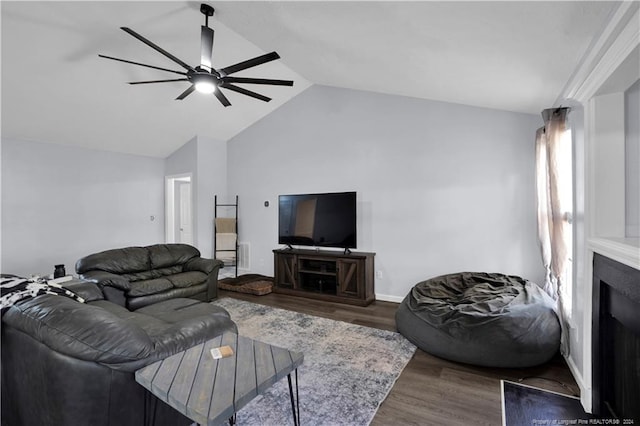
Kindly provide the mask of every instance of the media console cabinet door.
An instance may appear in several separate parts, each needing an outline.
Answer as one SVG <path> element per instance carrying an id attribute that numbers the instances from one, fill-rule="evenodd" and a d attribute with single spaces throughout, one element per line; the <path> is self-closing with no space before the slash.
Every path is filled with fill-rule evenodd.
<path id="1" fill-rule="evenodd" d="M 340 259 L 337 261 L 338 283 L 338 296 L 345 296 L 361 298 L 363 290 L 362 261 L 357 259 Z"/>
<path id="2" fill-rule="evenodd" d="M 276 265 L 275 278 L 275 285 L 280 287 L 287 288 L 296 289 L 298 288 L 297 281 L 297 256 L 292 254 L 286 254 L 278 253 L 275 257 Z"/>

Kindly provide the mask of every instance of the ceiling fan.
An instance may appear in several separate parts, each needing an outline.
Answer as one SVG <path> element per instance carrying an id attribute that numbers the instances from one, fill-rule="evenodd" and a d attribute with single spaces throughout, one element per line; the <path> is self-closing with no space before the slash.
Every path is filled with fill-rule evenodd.
<path id="1" fill-rule="evenodd" d="M 208 18 L 214 14 L 214 8 L 206 4 L 201 4 L 199 11 L 205 15 L 205 25 L 201 26 L 201 58 L 199 66 L 193 67 L 178 58 L 129 28 L 120 27 L 126 32 L 184 68 L 187 71 L 178 71 L 132 61 L 99 54 L 99 57 L 164 71 L 182 75 L 182 78 L 132 82 L 128 84 L 147 84 L 186 81 L 192 84 L 175 99 L 181 101 L 195 90 L 208 94 L 213 93 L 220 102 L 226 107 L 232 105 L 220 89 L 223 88 L 267 102 L 271 100 L 271 98 L 236 85 L 233 83 L 238 83 L 286 86 L 292 86 L 294 81 L 256 78 L 236 77 L 230 76 L 237 72 L 269 62 L 281 58 L 275 51 L 232 65 L 218 69 L 213 68 L 212 61 L 214 30 L 208 26 Z"/>

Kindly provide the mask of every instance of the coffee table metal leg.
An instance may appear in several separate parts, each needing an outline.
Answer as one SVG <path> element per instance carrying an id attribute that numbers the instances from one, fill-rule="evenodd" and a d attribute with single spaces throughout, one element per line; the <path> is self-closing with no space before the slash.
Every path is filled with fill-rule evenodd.
<path id="1" fill-rule="evenodd" d="M 295 402 L 294 397 L 292 384 L 291 373 L 287 374 L 288 380 L 289 390 L 292 410 L 294 426 L 300 425 L 300 418 L 299 401 L 298 378 L 297 369 L 295 369 Z"/>
<path id="2" fill-rule="evenodd" d="M 296 395 L 297 415 L 297 422 L 299 426 L 300 424 L 300 414 L 299 401 L 298 383 L 299 383 L 297 367 L 295 370 L 296 391 Z"/>

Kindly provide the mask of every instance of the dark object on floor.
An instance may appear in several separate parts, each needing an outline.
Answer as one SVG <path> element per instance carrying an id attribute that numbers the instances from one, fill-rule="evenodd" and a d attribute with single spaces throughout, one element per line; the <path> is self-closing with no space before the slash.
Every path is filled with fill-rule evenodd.
<path id="1" fill-rule="evenodd" d="M 507 381 L 501 381 L 502 389 L 502 405 L 504 426 L 517 426 L 539 424 L 590 424 L 588 420 L 594 417 L 584 412 L 579 398 L 556 393 Z M 561 423 L 560 420 L 576 421 L 574 423 Z"/>
<path id="2" fill-rule="evenodd" d="M 493 273 L 478 273 L 464 272 L 440 276 L 418 283 L 405 298 L 396 312 L 396 324 L 399 332 L 421 349 L 436 356 L 454 361 L 489 367 L 507 367 L 512 368 L 534 366 L 550 360 L 558 351 L 560 342 L 560 324 L 553 308 L 554 302 L 539 286 L 519 277 Z"/>
<path id="3" fill-rule="evenodd" d="M 1 415 L 3 425 L 101 425 L 109 426 L 144 425 L 188 425 L 192 422 L 166 405 L 136 383 L 134 376 L 136 370 L 209 340 L 225 332 L 238 332 L 226 309 L 211 304 L 185 298 L 174 298 L 133 311 L 104 299 L 101 289 L 94 283 L 82 282 L 68 286 L 85 300 L 84 304 L 70 298 L 46 294 L 27 299 L 10 307 L 2 317 L 1 346 Z"/>
<path id="4" fill-rule="evenodd" d="M 236 277 L 238 278 L 226 278 L 219 280 L 218 287 L 225 290 L 256 295 L 263 295 L 271 293 L 273 288 L 273 279 L 274 278 L 258 274 L 247 274 Z"/>
<path id="5" fill-rule="evenodd" d="M 218 260 L 202 258 L 198 249 L 187 244 L 159 244 L 143 247 L 131 247 L 109 250 L 89 255 L 77 261 L 76 272 L 84 279 L 96 282 L 103 290 L 107 299 L 130 309 L 135 309 L 165 300 L 180 297 L 186 297 L 208 302 L 217 297 L 217 286 L 218 272 L 223 263 Z"/>

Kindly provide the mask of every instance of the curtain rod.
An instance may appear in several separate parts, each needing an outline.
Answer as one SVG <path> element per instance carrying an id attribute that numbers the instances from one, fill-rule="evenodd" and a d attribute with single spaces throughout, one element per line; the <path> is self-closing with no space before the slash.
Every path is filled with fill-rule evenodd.
<path id="1" fill-rule="evenodd" d="M 543 119 L 545 123 L 549 121 L 551 117 L 556 116 L 565 115 L 569 113 L 571 109 L 570 107 L 563 107 L 562 106 L 558 107 L 545 109 L 541 112 Z"/>

